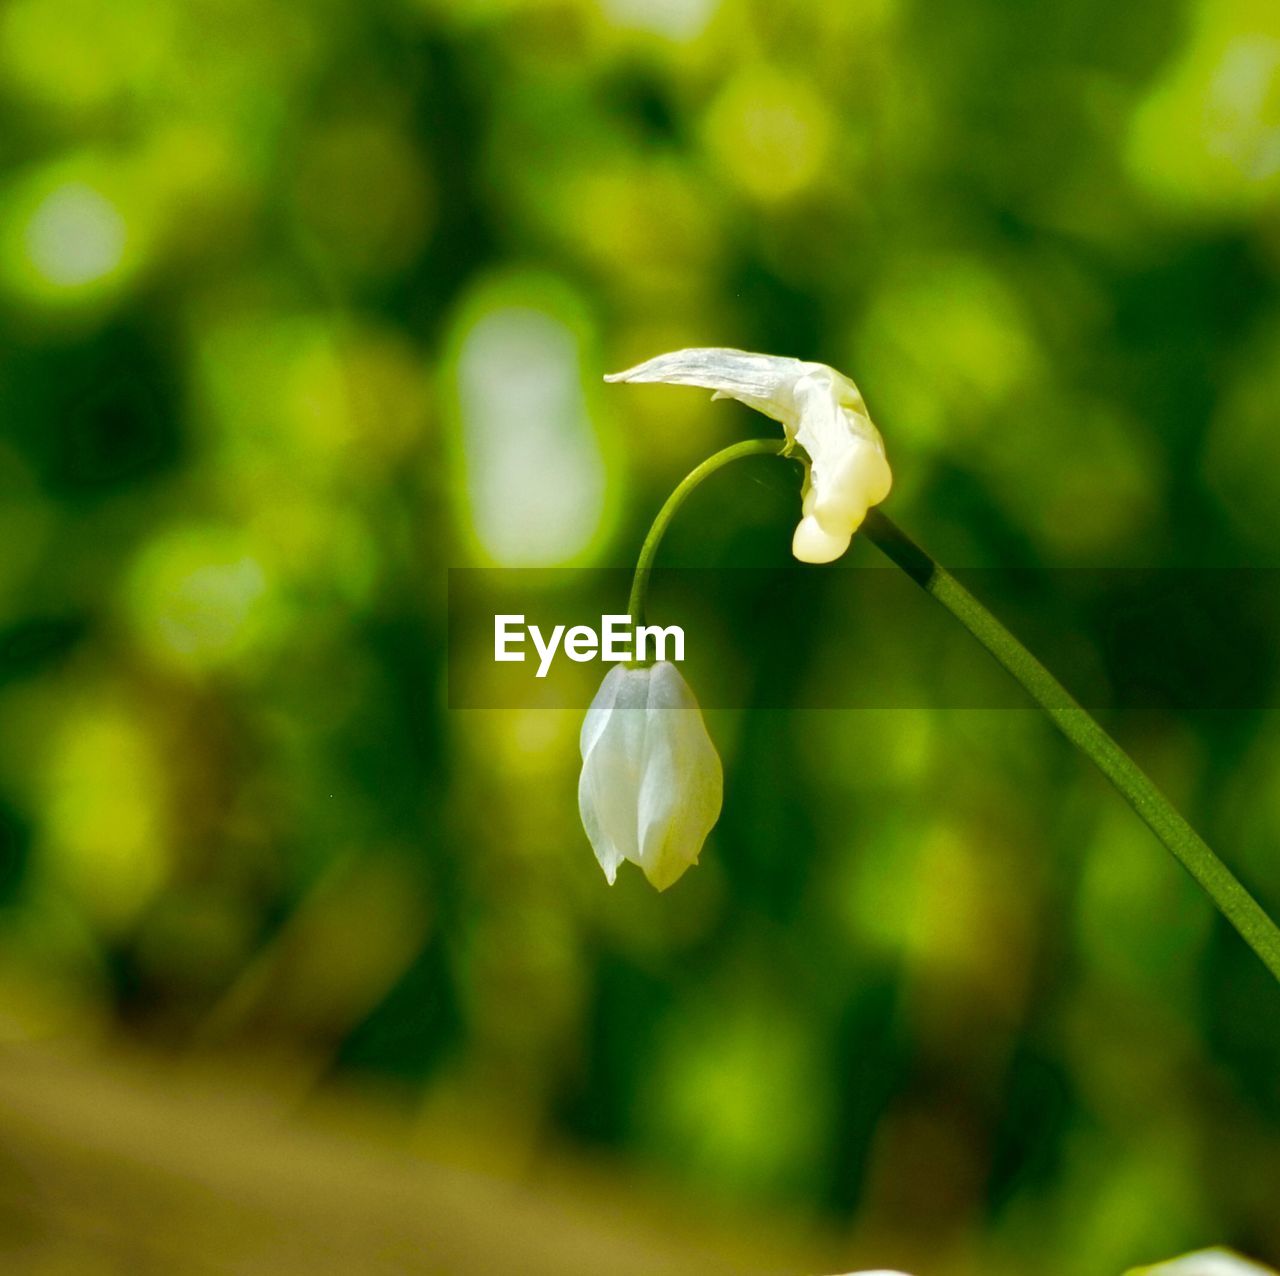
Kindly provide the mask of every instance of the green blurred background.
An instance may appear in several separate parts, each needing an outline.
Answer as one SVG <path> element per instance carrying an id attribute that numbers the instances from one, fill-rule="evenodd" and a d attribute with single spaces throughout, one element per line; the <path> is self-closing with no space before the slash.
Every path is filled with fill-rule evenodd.
<path id="1" fill-rule="evenodd" d="M 665 492 L 711 448 L 773 427 L 695 391 L 604 388 L 599 375 L 680 345 L 730 345 L 827 361 L 856 377 L 886 438 L 898 483 L 889 509 L 946 563 L 995 567 L 1276 565 L 1280 542 L 1280 12 L 1265 0 L 1098 0 L 802 3 L 769 0 L 7 0 L 0 25 L 0 1034 L 12 1052 L 148 1060 L 141 1092 L 160 1102 L 178 1071 L 210 1068 L 210 1096 L 264 1086 L 300 1121 L 328 1093 L 377 1111 L 376 1140 L 525 1186 L 567 1164 L 609 1189 L 593 1215 L 604 1231 L 638 1200 L 655 1231 L 711 1229 L 711 1249 L 772 1272 L 888 1265 L 934 1274 L 1100 1276 L 1212 1241 L 1280 1260 L 1280 992 L 1118 798 L 1031 712 L 717 712 L 709 717 L 726 765 L 726 809 L 699 868 L 660 898 L 630 870 L 607 889 L 577 820 L 575 713 L 446 708 L 445 567 L 626 566 Z M 762 462 L 721 477 L 690 504 L 663 553 L 671 563 L 778 567 L 788 605 L 726 622 L 725 660 L 760 684 L 860 675 L 857 653 L 784 571 L 799 498 L 790 469 Z M 1280 907 L 1280 695 L 1248 712 L 1118 715 L 1108 723 L 1273 912 Z M 0 1171 L 0 1237 L 38 1271 L 46 1245 L 10 1164 Z"/>

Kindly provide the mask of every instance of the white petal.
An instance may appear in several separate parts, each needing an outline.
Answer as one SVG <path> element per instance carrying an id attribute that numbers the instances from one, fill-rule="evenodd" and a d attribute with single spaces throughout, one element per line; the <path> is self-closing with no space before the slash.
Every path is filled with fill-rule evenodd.
<path id="1" fill-rule="evenodd" d="M 608 881 L 612 884 L 623 859 L 637 860 L 639 853 L 637 805 L 642 765 L 648 683 L 647 670 L 617 665 L 606 676 L 585 717 L 581 735 L 583 763 L 578 792 L 580 813 L 585 830 Z"/>
<path id="2" fill-rule="evenodd" d="M 821 367 L 802 378 L 793 392 L 798 411 L 796 438 L 811 458 L 810 489 L 806 495 L 804 515 L 814 515 L 828 533 L 851 536 L 864 519 L 868 508 L 887 497 L 892 481 L 880 436 L 867 413 L 860 393 L 852 382 L 830 368 Z"/>
<path id="3" fill-rule="evenodd" d="M 653 382 L 701 386 L 715 391 L 715 397 L 733 397 L 782 423 L 787 435 L 804 449 L 810 461 L 801 521 L 793 537 L 793 553 L 803 561 L 822 563 L 840 557 L 870 508 L 888 496 L 892 480 L 882 441 L 856 385 L 841 373 L 823 364 L 720 348 L 693 348 L 661 355 L 625 372 L 606 377 L 608 381 Z"/>
<path id="4" fill-rule="evenodd" d="M 723 768 L 692 693 L 674 665 L 662 661 L 654 666 L 650 698 L 650 726 L 646 736 L 646 758 L 639 803 L 640 865 L 652 885 L 660 891 L 668 888 L 698 859 L 705 840 L 720 814 L 723 792 Z"/>
<path id="5" fill-rule="evenodd" d="M 825 564 L 836 560 L 846 551 L 852 538 L 852 530 L 843 533 L 827 531 L 815 516 L 805 516 L 799 523 L 793 535 L 792 550 L 796 560 L 813 564 Z"/>
<path id="6" fill-rule="evenodd" d="M 722 768 L 694 697 L 674 665 L 664 662 L 648 668 L 615 667 L 606 677 L 585 717 L 581 737 L 583 765 L 579 783 L 579 806 L 584 828 L 608 881 L 612 883 L 623 859 L 637 863 L 658 890 L 666 889 L 696 861 L 706 836 L 719 814 L 722 797 Z"/>
<path id="7" fill-rule="evenodd" d="M 1196 1252 L 1153 1267 L 1137 1269 L 1144 1276 L 1276 1276 L 1272 1270 L 1248 1261 L 1224 1249 L 1214 1249 Z"/>
<path id="8" fill-rule="evenodd" d="M 626 857 L 624 850 L 610 834 L 609 829 L 614 826 L 613 812 L 603 808 L 608 799 L 607 789 L 602 781 L 599 768 L 585 762 L 580 776 L 578 790 L 580 816 L 590 844 L 609 884 L 615 884 L 617 871 Z"/>
<path id="9" fill-rule="evenodd" d="M 726 348 L 691 348 L 660 355 L 623 372 L 605 376 L 607 382 L 660 383 L 695 386 L 716 391 L 716 397 L 733 397 L 779 421 L 785 421 L 794 416 L 790 390 L 805 372 L 821 366 L 786 357 L 765 355 Z"/>
<path id="10" fill-rule="evenodd" d="M 620 664 L 613 667 L 606 675 L 586 713 L 580 733 L 580 754 L 585 759 L 595 745 L 604 729 L 626 679 L 627 666 Z"/>

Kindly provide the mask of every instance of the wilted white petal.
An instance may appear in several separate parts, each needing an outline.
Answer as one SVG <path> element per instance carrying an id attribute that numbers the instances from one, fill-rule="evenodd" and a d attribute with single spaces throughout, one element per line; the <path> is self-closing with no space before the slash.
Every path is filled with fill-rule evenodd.
<path id="1" fill-rule="evenodd" d="M 1189 1254 L 1170 1261 L 1149 1267 L 1134 1269 L 1128 1276 L 1277 1276 L 1273 1270 L 1242 1258 L 1226 1249 L 1215 1248 Z"/>
<path id="2" fill-rule="evenodd" d="M 780 421 L 785 421 L 784 409 L 790 386 L 813 365 L 791 358 L 758 354 L 727 348 L 690 348 L 657 356 L 626 371 L 605 376 L 606 382 L 660 383 L 695 386 L 716 391 L 715 397 L 733 397 Z"/>
<path id="3" fill-rule="evenodd" d="M 715 397 L 733 397 L 783 424 L 787 438 L 803 448 L 810 462 L 801 520 L 793 538 L 793 554 L 804 562 L 826 563 L 842 555 L 869 508 L 886 498 L 893 482 L 881 437 L 854 382 L 826 365 L 729 349 L 693 348 L 661 355 L 625 372 L 605 377 L 609 381 L 690 385 L 715 390 Z"/>
<path id="4" fill-rule="evenodd" d="M 706 837 L 719 815 L 723 790 L 722 768 L 694 697 L 675 666 L 666 661 L 648 667 L 615 666 L 606 676 L 584 720 L 580 741 L 583 763 L 579 786 L 579 804 L 583 825 L 608 881 L 612 884 L 623 859 L 636 863 L 659 891 L 668 888 L 697 860 Z"/>

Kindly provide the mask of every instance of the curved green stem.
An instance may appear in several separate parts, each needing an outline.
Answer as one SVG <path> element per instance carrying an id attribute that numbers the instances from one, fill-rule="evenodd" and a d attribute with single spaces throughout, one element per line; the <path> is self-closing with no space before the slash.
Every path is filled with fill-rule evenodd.
<path id="1" fill-rule="evenodd" d="M 1065 736 L 1093 762 L 1208 895 L 1276 979 L 1280 982 L 1280 930 L 1260 905 L 1133 760 L 1053 676 L 981 603 L 879 510 L 871 510 L 863 526 L 864 532 L 893 562 L 942 605 L 980 642 L 1026 691 Z"/>
<path id="2" fill-rule="evenodd" d="M 636 567 L 628 605 L 628 612 L 636 628 L 644 624 L 648 587 L 653 562 L 662 538 L 675 515 L 688 497 L 706 478 L 734 460 L 755 455 L 780 454 L 787 446 L 785 439 L 750 439 L 727 447 L 706 459 L 685 477 L 670 494 L 653 521 L 642 545 Z"/>
<path id="3" fill-rule="evenodd" d="M 1280 930 L 1255 899 L 1130 757 L 1027 648 L 956 580 L 877 508 L 870 511 L 861 529 L 890 560 L 944 606 L 1025 690 L 1065 737 L 1092 761 L 1206 893 L 1276 979 L 1280 982 Z M 628 607 L 634 626 L 643 625 L 650 573 L 662 536 L 686 499 L 706 478 L 736 459 L 756 455 L 782 455 L 789 445 L 782 439 L 750 439 L 728 447 L 707 458 L 680 482 L 658 512 L 643 543 L 635 571 Z"/>

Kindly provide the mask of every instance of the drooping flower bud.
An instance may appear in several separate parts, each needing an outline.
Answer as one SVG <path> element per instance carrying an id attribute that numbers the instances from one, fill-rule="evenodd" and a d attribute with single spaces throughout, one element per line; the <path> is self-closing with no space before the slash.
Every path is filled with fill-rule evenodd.
<path id="1" fill-rule="evenodd" d="M 870 507 L 887 498 L 893 480 L 881 436 L 872 422 L 860 392 L 850 378 L 823 364 L 720 348 L 693 348 L 660 355 L 631 369 L 605 378 L 610 382 L 663 383 L 698 386 L 715 391 L 714 398 L 732 397 L 782 423 L 788 440 L 801 446 L 810 462 L 803 492 L 802 518 L 793 536 L 793 554 L 803 562 L 828 563 L 843 554 Z"/>
<path id="2" fill-rule="evenodd" d="M 674 665 L 664 660 L 649 667 L 616 666 L 609 671 L 586 714 L 580 739 L 583 763 L 579 785 L 579 804 L 582 821 L 598 860 L 611 885 L 623 860 L 637 864 L 656 890 L 666 890 L 697 860 L 706 837 L 720 814 L 723 788 L 722 766 L 691 690 Z"/>

